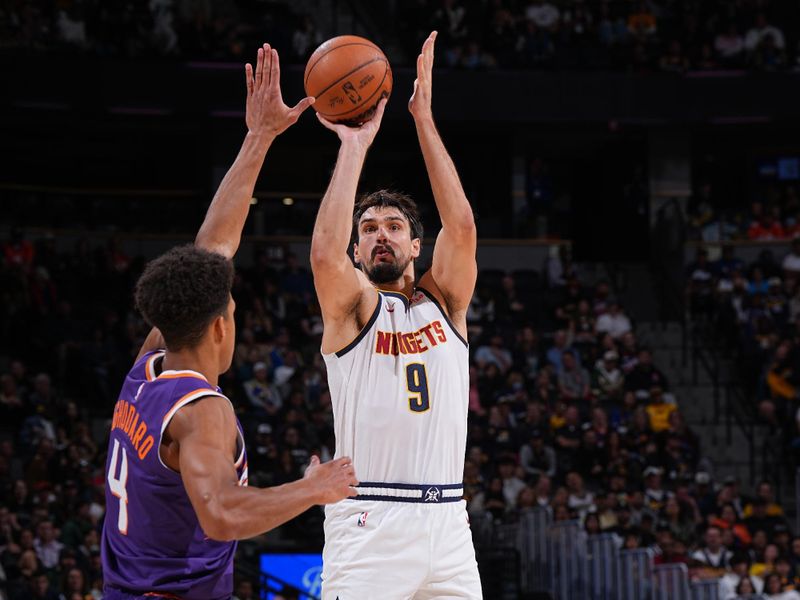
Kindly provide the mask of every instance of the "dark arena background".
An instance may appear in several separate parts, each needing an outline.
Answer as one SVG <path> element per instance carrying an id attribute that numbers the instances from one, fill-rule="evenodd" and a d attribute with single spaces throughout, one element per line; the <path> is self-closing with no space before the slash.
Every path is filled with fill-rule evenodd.
<path id="1" fill-rule="evenodd" d="M 394 71 L 394 88 L 380 132 L 368 157 L 360 189 L 398 188 L 418 199 L 427 233 L 419 266 L 425 270 L 439 224 L 408 105 L 421 41 L 437 29 L 433 113 L 474 210 L 478 231 L 478 285 L 468 315 L 471 357 L 468 436 L 464 486 L 485 599 L 800 599 L 800 552 L 796 471 L 800 445 L 800 3 L 788 0 L 337 0 L 8 0 L 0 3 L 0 490 L 0 599 L 102 599 L 99 535 L 103 523 L 106 448 L 115 396 L 149 328 L 132 306 L 132 289 L 146 262 L 172 246 L 190 242 L 245 133 L 243 66 L 266 41 L 281 52 L 283 93 L 289 105 L 301 99 L 304 62 L 320 42 L 339 34 L 362 35 L 384 48 Z M 308 112 L 269 150 L 236 260 L 237 343 L 233 365 L 219 382 L 245 428 L 251 485 L 270 486 L 298 479 L 313 452 L 328 461 L 334 451 L 331 402 L 319 349 L 322 326 L 308 264 L 312 224 L 336 157 L 337 139 Z M 299 600 L 319 598 L 323 512 L 316 507 L 276 530 L 238 545 L 235 598 Z"/>

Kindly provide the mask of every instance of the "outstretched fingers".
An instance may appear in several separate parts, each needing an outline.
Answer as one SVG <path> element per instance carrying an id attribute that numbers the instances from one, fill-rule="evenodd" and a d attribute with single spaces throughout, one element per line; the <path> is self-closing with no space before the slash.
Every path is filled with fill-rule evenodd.
<path id="1" fill-rule="evenodd" d="M 270 54 L 271 59 L 270 62 L 270 67 L 269 84 L 272 89 L 280 92 L 280 71 L 279 56 L 277 50 L 273 48 Z"/>
<path id="2" fill-rule="evenodd" d="M 257 59 L 255 71 L 254 85 L 256 89 L 260 87 L 262 81 L 263 75 L 264 53 L 263 48 L 260 48 L 257 53 Z"/>
<path id="3" fill-rule="evenodd" d="M 248 96 L 253 94 L 254 87 L 253 72 L 253 66 L 248 62 L 245 66 L 246 78 L 246 83 Z"/>
<path id="4" fill-rule="evenodd" d="M 433 31 L 423 44 L 422 53 L 425 71 L 428 75 L 432 69 L 434 57 L 434 48 L 437 32 Z"/>

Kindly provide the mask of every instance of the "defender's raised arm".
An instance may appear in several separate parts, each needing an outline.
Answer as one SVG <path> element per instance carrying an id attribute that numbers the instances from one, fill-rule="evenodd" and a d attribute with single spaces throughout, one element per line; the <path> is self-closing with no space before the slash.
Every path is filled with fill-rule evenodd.
<path id="1" fill-rule="evenodd" d="M 246 122 L 248 131 L 237 157 L 223 179 L 209 207 L 195 240 L 195 246 L 232 258 L 238 249 L 256 182 L 267 152 L 275 138 L 295 123 L 304 110 L 313 104 L 314 98 L 307 97 L 291 108 L 284 104 L 281 93 L 279 55 L 268 43 L 258 50 L 255 71 L 250 63 L 245 65 L 246 79 Z M 164 340 L 157 329 L 152 329 L 142 346 L 136 360 L 151 350 L 164 347 Z"/>

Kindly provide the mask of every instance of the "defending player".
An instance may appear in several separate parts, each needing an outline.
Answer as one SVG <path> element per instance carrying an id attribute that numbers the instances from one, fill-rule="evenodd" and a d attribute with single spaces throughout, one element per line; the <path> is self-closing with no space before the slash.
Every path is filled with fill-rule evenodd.
<path id="1" fill-rule="evenodd" d="M 233 558 L 237 539 L 249 538 L 281 524 L 316 504 L 336 502 L 355 493 L 351 486 L 357 483 L 348 457 L 322 465 L 315 456 L 303 480 L 264 490 L 247 487 L 247 462 L 242 432 L 231 404 L 217 386 L 218 376 L 230 367 L 235 346 L 234 303 L 231 294 L 234 269 L 231 259 L 238 247 L 254 186 L 268 149 L 275 137 L 287 129 L 312 102 L 308 97 L 291 109 L 280 98 L 278 53 L 267 45 L 259 50 L 255 73 L 248 63 L 246 120 L 248 132 L 238 157 L 221 184 L 194 244 L 174 249 L 149 264 L 136 287 L 136 303 L 153 329 L 124 383 L 113 414 L 107 463 L 106 514 L 101 542 L 106 599 L 172 598 L 203 600 L 229 598 L 233 590 Z"/>
<path id="2" fill-rule="evenodd" d="M 340 137 L 341 145 L 333 176 L 321 204 L 312 239 L 311 261 L 324 322 L 322 345 L 334 409 L 337 456 L 353 456 L 360 481 L 359 496 L 326 508 L 323 589 L 323 600 L 481 598 L 481 589 L 462 491 L 468 408 L 468 360 L 466 313 L 476 280 L 476 232 L 472 212 L 455 168 L 435 128 L 431 110 L 431 82 L 435 31 L 427 40 L 417 61 L 417 80 L 409 103 L 442 226 L 434 248 L 432 267 L 415 286 L 414 260 L 419 255 L 423 229 L 413 200 L 402 194 L 380 191 L 355 201 L 357 185 L 367 151 L 379 128 L 386 101 L 382 101 L 374 118 L 356 129 L 320 120 Z M 352 233 L 354 239 L 355 269 L 347 253 Z"/>

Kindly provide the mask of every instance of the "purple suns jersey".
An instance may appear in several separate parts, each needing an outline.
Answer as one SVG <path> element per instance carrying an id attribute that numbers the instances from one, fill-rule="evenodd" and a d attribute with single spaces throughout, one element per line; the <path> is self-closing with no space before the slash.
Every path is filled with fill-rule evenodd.
<path id="1" fill-rule="evenodd" d="M 102 536 L 102 557 L 106 597 L 111 599 L 145 595 L 190 600 L 213 600 L 231 597 L 233 589 L 233 558 L 237 543 L 213 541 L 205 536 L 185 489 L 180 474 L 163 464 L 159 451 L 161 437 L 178 409 L 205 396 L 225 396 L 199 373 L 192 371 L 158 371 L 164 351 L 155 351 L 142 356 L 127 375 L 113 413 L 106 467 L 106 513 Z M 247 485 L 248 470 L 241 426 L 237 421 L 239 435 L 236 465 L 240 485 Z"/>

